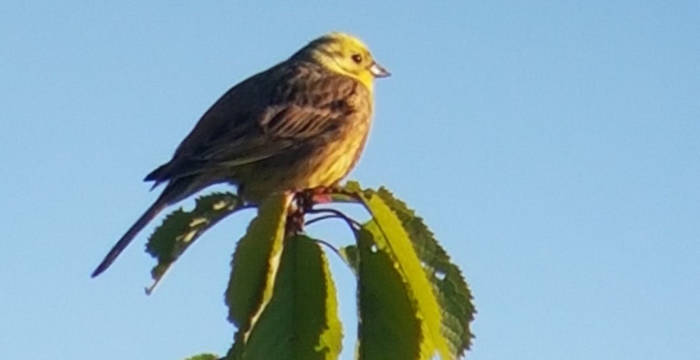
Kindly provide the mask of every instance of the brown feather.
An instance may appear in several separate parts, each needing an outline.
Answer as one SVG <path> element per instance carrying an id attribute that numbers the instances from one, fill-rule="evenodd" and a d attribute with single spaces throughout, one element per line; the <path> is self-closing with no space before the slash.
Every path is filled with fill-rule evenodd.
<path id="1" fill-rule="evenodd" d="M 290 191 L 333 186 L 353 168 L 366 141 L 372 114 L 372 81 L 375 76 L 387 76 L 389 72 L 372 72 L 373 68 L 381 69 L 371 58 L 367 49 L 359 40 L 345 34 L 333 33 L 311 42 L 286 61 L 251 77 L 232 87 L 207 110 L 177 149 L 169 162 L 158 167 L 146 176 L 146 180 L 155 181 L 154 187 L 161 183 L 168 183 L 163 192 L 156 201 L 117 242 L 92 275 L 97 275 L 106 269 L 144 226 L 164 208 L 216 183 L 228 182 L 237 185 L 239 193 L 247 201 L 257 203 L 264 197 L 276 192 Z M 364 62 L 352 60 L 360 52 Z"/>
<path id="2" fill-rule="evenodd" d="M 248 176 L 248 172 L 239 173 L 240 167 L 261 162 L 277 163 L 274 157 L 287 158 L 290 150 L 332 143 L 342 138 L 346 131 L 357 131 L 353 127 L 371 115 L 371 100 L 366 90 L 354 79 L 333 73 L 313 63 L 300 62 L 291 64 L 284 63 L 245 80 L 228 91 L 205 113 L 195 127 L 179 146 L 170 162 L 160 167 L 148 176 L 146 180 L 166 181 L 185 176 L 210 172 L 222 177 L 211 181 L 216 182 L 228 181 L 240 185 Z M 366 130 L 369 126 L 361 126 Z"/>

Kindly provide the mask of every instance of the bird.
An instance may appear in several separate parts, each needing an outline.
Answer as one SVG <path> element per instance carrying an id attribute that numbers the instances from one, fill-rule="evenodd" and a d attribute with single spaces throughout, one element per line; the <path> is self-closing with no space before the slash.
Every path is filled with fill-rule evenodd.
<path id="1" fill-rule="evenodd" d="M 146 176 L 144 181 L 154 181 L 153 188 L 165 183 L 163 191 L 151 205 L 115 244 L 94 271 L 91 277 L 96 277 L 107 269 L 140 231 L 164 209 L 212 185 L 226 183 L 234 185 L 243 200 L 254 205 L 274 193 L 293 192 L 332 187 L 338 184 L 356 164 L 365 145 L 371 125 L 374 105 L 373 84 L 375 79 L 390 76 L 389 72 L 374 59 L 368 47 L 355 36 L 340 32 L 330 32 L 311 41 L 287 59 L 236 84 L 226 92 L 204 113 L 191 131 L 177 147 L 170 161 L 158 167 Z"/>

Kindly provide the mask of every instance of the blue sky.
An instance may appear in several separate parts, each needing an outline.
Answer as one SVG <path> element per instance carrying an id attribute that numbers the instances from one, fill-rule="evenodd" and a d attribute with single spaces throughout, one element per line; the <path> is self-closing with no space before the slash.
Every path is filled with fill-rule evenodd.
<path id="1" fill-rule="evenodd" d="M 700 100 L 700 3 L 696 1 L 576 1 L 396 3 L 364 1 L 291 3 L 225 2 L 25 2 L 10 0 L 0 4 L 0 95 L 1 103 L 0 162 L 3 166 L 0 215 L 4 235 L 0 245 L 0 347 L 5 358 L 66 359 L 182 358 L 203 351 L 226 352 L 234 329 L 226 322 L 223 298 L 231 251 L 253 213 L 236 215 L 206 234 L 172 270 L 152 296 L 143 295 L 153 261 L 142 251 L 148 232 L 143 232 L 105 275 L 91 280 L 88 274 L 116 240 L 156 196 L 141 180 L 145 174 L 166 160 L 206 108 L 233 84 L 284 59 L 311 39 L 331 30 L 344 30 L 362 37 L 393 75 L 376 83 L 376 119 L 364 156 L 350 177 L 367 186 L 386 185 L 420 212 L 467 277 L 479 312 L 473 325 L 476 338 L 469 359 L 697 359 L 700 354 Z M 349 271 L 334 261 L 347 337 L 344 359 L 352 359 L 354 286 Z M 342 227 L 322 226 L 314 233 L 337 243 L 349 240 Z"/>

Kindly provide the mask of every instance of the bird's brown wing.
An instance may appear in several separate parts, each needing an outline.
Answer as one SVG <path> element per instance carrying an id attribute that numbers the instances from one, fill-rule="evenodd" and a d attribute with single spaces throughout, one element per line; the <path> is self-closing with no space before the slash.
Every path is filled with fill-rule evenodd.
<path id="1" fill-rule="evenodd" d="M 154 171 L 145 179 L 160 182 L 224 166 L 233 167 L 259 161 L 293 149 L 301 143 L 321 136 L 333 136 L 343 124 L 342 120 L 355 110 L 346 101 L 356 90 L 357 82 L 352 79 L 330 73 L 310 63 L 305 66 L 287 66 L 283 64 L 252 77 L 234 87 L 221 97 L 204 115 L 178 148 L 172 160 Z"/>

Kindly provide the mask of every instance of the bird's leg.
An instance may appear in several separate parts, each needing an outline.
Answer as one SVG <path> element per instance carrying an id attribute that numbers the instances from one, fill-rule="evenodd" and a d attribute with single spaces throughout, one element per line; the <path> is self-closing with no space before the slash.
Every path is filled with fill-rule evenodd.
<path id="1" fill-rule="evenodd" d="M 290 212 L 287 219 L 287 233 L 299 233 L 303 231 L 305 213 L 312 208 L 314 204 L 313 193 L 309 190 L 306 190 L 295 193 L 291 211 Z"/>
<path id="2" fill-rule="evenodd" d="M 332 189 L 328 187 L 319 187 L 305 190 L 296 193 L 295 196 L 293 208 L 288 215 L 287 230 L 290 233 L 298 233 L 303 231 L 304 221 L 304 217 L 307 212 L 311 211 L 314 205 L 317 204 L 328 203 L 332 201 L 331 192 L 332 194 Z"/>
<path id="3" fill-rule="evenodd" d="M 303 190 L 305 191 L 298 192 L 296 196 L 296 202 L 302 213 L 304 213 L 313 207 L 314 203 L 313 195 L 312 190 Z"/>
<path id="4" fill-rule="evenodd" d="M 286 227 L 286 234 L 295 234 L 299 233 L 303 231 L 304 221 L 304 214 L 303 207 L 298 204 L 299 199 L 295 193 L 295 200 L 292 204 L 289 212 L 287 216 Z"/>
<path id="5" fill-rule="evenodd" d="M 317 188 L 308 189 L 295 193 L 293 204 L 293 207 L 288 216 L 287 223 L 287 233 L 299 233 L 303 231 L 305 214 L 313 211 L 314 205 L 328 203 L 332 202 L 332 195 L 336 190 L 332 187 L 315 187 Z"/>
<path id="6" fill-rule="evenodd" d="M 297 203 L 304 212 L 308 212 L 308 210 L 312 209 L 314 205 L 319 204 L 329 203 L 332 201 L 332 197 L 333 189 L 330 187 L 317 187 L 312 189 L 308 189 L 297 193 Z"/>

